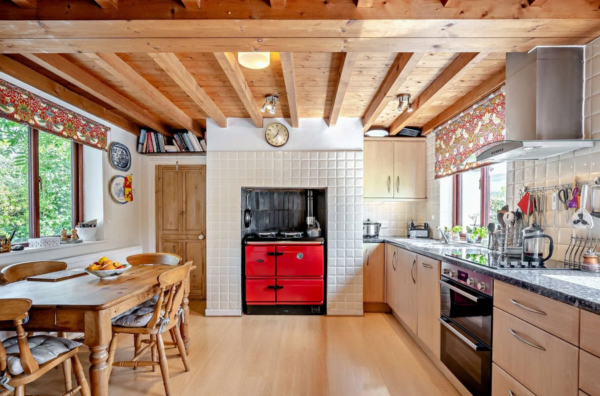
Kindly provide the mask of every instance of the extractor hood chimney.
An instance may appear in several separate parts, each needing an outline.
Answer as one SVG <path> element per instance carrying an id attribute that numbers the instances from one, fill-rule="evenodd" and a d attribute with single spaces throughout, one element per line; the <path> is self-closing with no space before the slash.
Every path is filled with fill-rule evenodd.
<path id="1" fill-rule="evenodd" d="M 506 62 L 506 83 L 504 88 L 506 97 L 506 131 L 505 141 L 491 144 L 481 148 L 476 154 L 476 162 L 536 160 L 563 154 L 579 149 L 593 146 L 593 141 L 584 139 L 583 122 L 584 74 L 584 47 L 539 47 L 527 53 L 507 53 Z"/>

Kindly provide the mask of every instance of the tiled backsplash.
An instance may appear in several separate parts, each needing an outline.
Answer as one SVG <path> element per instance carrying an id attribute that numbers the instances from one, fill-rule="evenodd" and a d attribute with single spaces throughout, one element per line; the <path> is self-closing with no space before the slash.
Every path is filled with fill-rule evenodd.
<path id="1" fill-rule="evenodd" d="M 266 188 L 286 188 L 299 189 L 314 188 L 327 189 L 327 255 L 328 259 L 327 308 L 329 315 L 363 315 L 362 234 L 363 202 L 363 151 L 277 152 L 253 152 L 249 151 L 221 152 L 207 152 L 207 315 L 241 315 L 241 247 L 240 236 L 242 228 L 241 211 L 241 189 L 245 187 Z"/>
<path id="2" fill-rule="evenodd" d="M 363 206 L 363 221 L 368 219 L 382 223 L 382 227 L 380 230 L 380 236 L 407 236 L 407 225 L 412 219 L 417 223 L 423 223 L 425 221 L 425 214 L 426 202 L 365 202 Z"/>

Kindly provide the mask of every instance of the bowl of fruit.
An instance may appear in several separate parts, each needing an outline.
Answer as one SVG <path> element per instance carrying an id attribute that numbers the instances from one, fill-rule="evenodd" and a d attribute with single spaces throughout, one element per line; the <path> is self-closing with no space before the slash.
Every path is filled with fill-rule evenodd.
<path id="1" fill-rule="evenodd" d="M 101 257 L 98 261 L 90 265 L 86 269 L 87 273 L 98 277 L 104 280 L 108 280 L 113 279 L 117 277 L 131 268 L 131 265 L 126 263 L 122 264 L 118 262 L 114 262 L 105 257 Z"/>

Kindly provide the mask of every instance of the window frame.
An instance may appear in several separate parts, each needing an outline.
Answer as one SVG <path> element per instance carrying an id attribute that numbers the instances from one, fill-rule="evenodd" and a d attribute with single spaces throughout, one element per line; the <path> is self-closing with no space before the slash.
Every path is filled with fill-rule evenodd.
<path id="1" fill-rule="evenodd" d="M 489 186 L 490 186 L 489 177 L 490 176 L 488 166 L 479 168 L 480 174 L 480 206 L 481 210 L 479 218 L 479 225 L 482 227 L 486 227 L 487 216 L 484 215 L 490 211 Z M 453 226 L 461 224 L 462 220 L 462 177 L 463 171 L 452 176 L 453 178 Z"/>
<path id="2" fill-rule="evenodd" d="M 29 238 L 38 238 L 58 235 L 40 235 L 40 187 L 41 179 L 39 171 L 39 136 L 40 132 L 47 133 L 28 126 L 28 179 L 29 201 Z M 71 227 L 75 227 L 79 223 L 84 221 L 83 205 L 84 201 L 83 178 L 83 146 L 71 140 L 71 208 L 72 222 Z M 26 247 L 29 243 L 21 243 Z"/>

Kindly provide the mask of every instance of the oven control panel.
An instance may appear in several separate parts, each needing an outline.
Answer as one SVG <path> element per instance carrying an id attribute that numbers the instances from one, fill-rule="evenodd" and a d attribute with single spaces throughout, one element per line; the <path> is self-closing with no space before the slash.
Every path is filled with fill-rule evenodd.
<path id="1" fill-rule="evenodd" d="M 476 272 L 450 263 L 442 262 L 442 276 L 449 278 L 470 288 L 491 296 L 493 295 L 492 278 L 486 275 L 480 274 Z"/>

